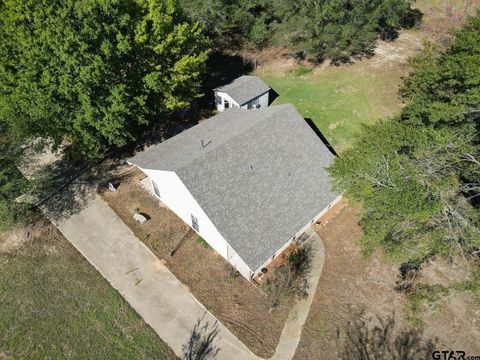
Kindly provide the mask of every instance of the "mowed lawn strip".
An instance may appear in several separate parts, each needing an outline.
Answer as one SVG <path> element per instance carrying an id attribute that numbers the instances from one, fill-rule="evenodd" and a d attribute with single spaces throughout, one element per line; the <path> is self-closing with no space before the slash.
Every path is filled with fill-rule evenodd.
<path id="1" fill-rule="evenodd" d="M 177 359 L 173 353 L 156 334 L 93 267 L 75 250 L 59 232 L 50 227 L 40 237 L 25 245 L 14 253 L 0 255 L 0 357 L 25 358 L 33 359 L 40 358 L 138 359 Z"/>
<path id="2" fill-rule="evenodd" d="M 401 77 L 406 74 L 407 68 L 402 61 L 384 68 L 383 64 L 374 64 L 372 60 L 367 59 L 351 65 L 321 67 L 307 74 L 299 76 L 302 72 L 294 68 L 282 74 L 274 74 L 270 72 L 265 72 L 260 68 L 256 73 L 274 89 L 279 95 L 272 104 L 292 103 L 298 110 L 304 118 L 311 119 L 327 139 L 335 148 L 339 152 L 347 148 L 358 136 L 363 126 L 397 114 L 401 108 L 402 104 L 398 94 L 398 87 L 401 82 Z"/>

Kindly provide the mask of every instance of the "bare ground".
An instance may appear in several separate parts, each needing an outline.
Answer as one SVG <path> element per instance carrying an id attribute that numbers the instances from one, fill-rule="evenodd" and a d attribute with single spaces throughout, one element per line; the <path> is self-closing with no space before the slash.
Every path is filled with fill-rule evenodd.
<path id="1" fill-rule="evenodd" d="M 45 220 L 41 220 L 29 225 L 24 225 L 21 227 L 17 227 L 4 232 L 0 232 L 0 255 L 3 253 L 10 253 L 14 252 L 18 249 L 22 248 L 25 244 L 33 239 L 38 237 L 44 232 L 46 227 L 49 227 L 49 223 Z"/>
<path id="2" fill-rule="evenodd" d="M 166 265 L 199 301 L 256 354 L 263 357 L 270 357 L 274 352 L 288 314 L 288 309 L 286 305 L 270 312 L 271 304 L 265 293 L 236 273 L 231 265 L 207 245 L 197 242 L 197 235 L 190 231 L 185 242 L 172 257 L 170 253 L 188 231 L 187 225 L 166 207 L 161 207 L 156 199 L 140 186 L 140 180 L 146 176 L 136 169 L 120 181 L 120 184 L 116 192 L 105 192 L 101 194 L 109 205 L 132 230 Z M 152 218 L 142 225 L 132 219 L 135 208 Z"/>
<path id="3" fill-rule="evenodd" d="M 336 330 L 349 320 L 349 315 L 353 312 L 364 309 L 368 312 L 384 316 L 390 315 L 394 309 L 400 309 L 402 305 L 402 297 L 393 291 L 396 279 L 397 267 L 386 265 L 376 257 L 369 260 L 364 260 L 356 243 L 362 234 L 361 229 L 357 222 L 359 212 L 358 208 L 346 206 L 340 214 L 317 231 L 324 242 L 326 250 L 325 264 L 317 290 L 296 356 L 299 359 L 311 359 L 315 358 L 332 359 L 337 357 L 336 338 Z"/>
<path id="4" fill-rule="evenodd" d="M 295 359 L 332 359 L 338 357 L 337 340 L 337 330 L 344 331 L 347 323 L 363 309 L 367 315 L 376 315 L 383 320 L 393 315 L 400 327 L 407 328 L 405 317 L 406 296 L 394 290 L 398 274 L 398 266 L 386 262 L 379 253 L 375 253 L 370 259 L 363 259 L 357 242 L 363 234 L 358 223 L 360 208 L 347 205 L 339 215 L 317 229 L 326 246 L 326 256 L 324 268 Z M 446 301 L 439 314 L 425 316 L 424 338 L 436 340 L 437 349 L 454 349 L 467 351 L 467 354 L 480 354 L 480 332 L 480 307 L 469 293 L 456 294 Z M 440 282 L 448 271 L 448 263 L 440 261 L 431 265 L 433 269 L 426 269 L 426 277 L 431 281 Z M 458 270 L 456 276 L 461 277 L 462 270 Z"/>
<path id="5" fill-rule="evenodd" d="M 426 36 L 425 32 L 411 30 L 401 31 L 398 38 L 393 41 L 386 41 L 378 40 L 375 49 L 373 56 L 357 59 L 353 59 L 351 64 L 346 64 L 339 66 L 332 66 L 329 60 L 325 60 L 322 64 L 316 66 L 306 61 L 302 61 L 289 56 L 287 48 L 267 48 L 260 51 L 244 51 L 243 56 L 256 65 L 256 69 L 261 73 L 265 73 L 277 75 L 282 75 L 295 68 L 301 65 L 313 68 L 314 73 L 321 73 L 327 71 L 342 71 L 342 68 L 348 68 L 352 67 L 360 71 L 370 67 L 370 70 L 381 69 L 395 69 L 407 64 L 409 59 L 419 51 L 422 47 L 422 43 Z"/>

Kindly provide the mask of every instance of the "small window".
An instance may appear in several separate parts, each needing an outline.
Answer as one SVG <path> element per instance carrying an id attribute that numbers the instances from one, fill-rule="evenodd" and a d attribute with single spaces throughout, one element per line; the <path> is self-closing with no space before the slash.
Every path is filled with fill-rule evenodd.
<path id="1" fill-rule="evenodd" d="M 160 197 L 160 192 L 157 184 L 152 180 L 152 184 L 155 195 L 160 198 L 161 196 Z"/>
<path id="2" fill-rule="evenodd" d="M 230 104 L 228 100 L 224 100 L 224 108 L 226 109 L 230 108 Z"/>
<path id="3" fill-rule="evenodd" d="M 217 105 L 221 105 L 222 103 L 222 99 L 219 95 L 215 94 L 215 102 Z"/>
<path id="4" fill-rule="evenodd" d="M 198 220 L 192 213 L 191 217 L 192 223 L 192 227 L 195 231 L 199 232 L 199 227 Z"/>

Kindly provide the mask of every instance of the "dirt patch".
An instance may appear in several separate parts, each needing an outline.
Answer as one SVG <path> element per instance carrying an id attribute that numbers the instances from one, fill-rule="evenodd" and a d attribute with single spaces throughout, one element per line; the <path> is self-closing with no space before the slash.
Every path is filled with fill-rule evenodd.
<path id="1" fill-rule="evenodd" d="M 231 265 L 212 249 L 199 240 L 195 233 L 189 231 L 189 227 L 169 209 L 159 206 L 159 202 L 140 185 L 140 180 L 146 176 L 139 171 L 135 170 L 120 181 L 116 192 L 105 191 L 102 195 L 109 205 L 132 230 L 166 265 L 200 302 L 253 351 L 260 356 L 269 357 L 273 354 L 288 314 L 287 304 L 270 313 L 271 303 L 265 293 L 238 274 Z M 136 209 L 152 218 L 141 225 L 131 217 Z M 174 257 L 170 255 L 171 251 L 178 247 Z M 183 244 L 178 246 L 183 239 Z"/>
<path id="2" fill-rule="evenodd" d="M 375 257 L 367 261 L 361 255 L 356 242 L 362 235 L 361 229 L 357 222 L 359 209 L 347 205 L 337 216 L 324 225 L 318 228 L 318 233 L 324 242 L 326 250 L 325 263 L 317 290 L 296 356 L 299 359 L 310 359 L 317 358 L 330 359 L 337 358 L 336 337 L 337 328 L 342 327 L 348 320 L 353 312 L 364 310 L 368 313 L 374 313 L 381 317 L 391 315 L 393 309 L 401 309 L 402 296 L 393 291 L 396 279 L 397 270 L 395 266 L 387 265 Z"/>
<path id="3" fill-rule="evenodd" d="M 386 263 L 381 254 L 376 253 L 369 259 L 363 259 L 357 242 L 363 234 L 358 223 L 360 208 L 348 205 L 337 216 L 317 228 L 326 248 L 326 256 L 324 268 L 296 355 L 295 359 L 333 359 L 338 357 L 337 340 L 337 330 L 344 332 L 347 322 L 363 310 L 366 316 L 373 314 L 383 320 L 393 315 L 399 328 L 407 328 L 404 311 L 407 299 L 404 295 L 394 290 L 398 274 L 398 266 Z M 425 318 L 424 335 L 425 339 L 435 339 L 437 349 L 464 349 L 471 354 L 480 354 L 480 344 L 473 339 L 479 339 L 480 325 L 480 308 L 471 295 L 463 292 L 448 299 L 438 315 Z M 446 263 L 439 262 L 426 269 L 426 275 L 437 283 L 445 272 Z M 452 281 L 463 275 L 460 265 L 458 271 L 454 271 L 455 276 L 447 281 Z"/>
<path id="4" fill-rule="evenodd" d="M 381 69 L 397 68 L 407 64 L 410 58 L 421 50 L 423 42 L 426 36 L 424 32 L 416 30 L 405 30 L 400 33 L 398 38 L 393 41 L 386 41 L 378 40 L 375 48 L 374 55 L 370 57 L 365 57 L 358 59 L 352 59 L 352 63 L 339 66 L 332 66 L 328 59 L 317 65 L 297 59 L 289 55 L 286 48 L 268 48 L 261 51 L 256 50 L 246 51 L 242 52 L 242 57 L 255 64 L 254 69 L 261 73 L 265 73 L 275 75 L 284 75 L 301 65 L 315 68 L 312 75 L 339 68 L 352 66 L 362 68 L 367 67 Z M 359 91 L 352 86 L 337 90 L 343 93 L 353 93 Z"/>
<path id="5" fill-rule="evenodd" d="M 352 86 L 348 86 L 343 88 L 338 89 L 338 91 L 344 94 L 350 94 L 354 93 L 358 91 L 359 90 Z"/>
<path id="6" fill-rule="evenodd" d="M 12 253 L 20 249 L 28 243 L 32 241 L 43 233 L 45 228 L 49 224 L 45 221 L 39 221 L 31 225 L 26 225 L 22 227 L 11 229 L 3 233 L 0 233 L 0 254 L 5 253 Z"/>
<path id="7" fill-rule="evenodd" d="M 415 5 L 423 14 L 422 22 L 420 25 L 422 31 L 426 33 L 431 40 L 442 46 L 447 45 L 452 38 L 454 30 L 459 29 L 469 16 L 475 15 L 476 10 L 480 7 L 480 0 L 416 0 Z"/>
<path id="8" fill-rule="evenodd" d="M 438 348 L 447 349 L 463 350 L 469 355 L 480 355 L 480 307 L 478 303 L 470 293 L 461 293 L 446 299 L 445 303 L 438 314 L 424 319 L 425 325 L 425 336 L 432 338 L 438 338 Z"/>
<path id="9" fill-rule="evenodd" d="M 470 273 L 468 269 L 468 264 L 461 258 L 458 257 L 448 261 L 442 258 L 437 258 L 422 266 L 420 277 L 417 281 L 423 284 L 438 284 L 447 287 L 451 286 L 455 283 L 463 282 L 467 280 Z"/>
<path id="10" fill-rule="evenodd" d="M 343 123 L 341 121 L 337 121 L 337 122 L 330 124 L 328 127 L 329 130 L 333 130 L 335 129 Z"/>
<path id="11" fill-rule="evenodd" d="M 373 66 L 381 68 L 397 67 L 400 64 L 406 64 L 409 58 L 410 58 L 422 49 L 422 42 L 425 35 L 417 31 L 404 31 L 400 33 L 398 38 L 393 41 L 388 42 L 379 40 L 376 45 L 374 56 L 371 58 L 366 60 Z"/>
<path id="12" fill-rule="evenodd" d="M 299 60 L 289 55 L 287 47 L 269 47 L 261 50 L 255 49 L 243 49 L 241 56 L 252 64 L 254 69 L 260 71 L 277 75 L 282 75 L 302 64 Z"/>

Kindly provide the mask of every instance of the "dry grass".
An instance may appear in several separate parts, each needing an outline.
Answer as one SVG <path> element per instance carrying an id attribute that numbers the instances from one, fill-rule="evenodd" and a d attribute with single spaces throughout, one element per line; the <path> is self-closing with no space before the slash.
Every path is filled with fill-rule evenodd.
<path id="1" fill-rule="evenodd" d="M 364 126 L 398 114 L 403 105 L 397 93 L 403 77 L 409 73 L 408 59 L 422 48 L 422 36 L 412 30 L 403 33 L 393 42 L 379 41 L 373 57 L 359 60 L 347 65 L 332 66 L 327 62 L 305 74 L 305 68 L 292 59 L 286 58 L 281 53 L 267 61 L 257 68 L 255 74 L 263 78 L 279 95 L 272 104 L 292 103 L 303 117 L 311 119 L 339 154 L 349 147 L 358 137 Z"/>
<path id="2" fill-rule="evenodd" d="M 338 358 L 337 337 L 337 329 L 344 333 L 348 322 L 354 321 L 356 316 L 362 311 L 366 317 L 372 316 L 387 319 L 394 313 L 399 328 L 407 328 L 406 312 L 407 298 L 394 290 L 398 276 L 398 265 L 386 263 L 381 254 L 377 252 L 369 259 L 363 259 L 357 242 L 363 234 L 358 222 L 360 210 L 358 207 L 346 206 L 337 216 L 317 228 L 326 248 L 326 257 L 324 267 L 310 312 L 302 334 L 302 338 L 295 359 L 329 359 Z M 438 315 L 425 317 L 424 335 L 426 339 L 438 339 L 437 348 L 448 349 L 463 349 L 469 354 L 480 354 L 480 344 L 474 340 L 480 332 L 480 315 L 478 311 L 478 305 L 471 294 L 463 293 L 448 300 Z M 449 265 L 439 262 L 432 266 L 436 272 L 428 271 L 428 279 L 433 283 L 438 283 L 447 270 Z"/>
<path id="3" fill-rule="evenodd" d="M 0 254 L 0 359 L 147 359 L 177 359 L 172 351 L 96 270 L 92 267 L 54 227 L 45 223 L 37 225 L 28 237 L 25 232 L 17 232 L 15 236 L 23 238 L 7 251 L 6 246 Z M 0 237 L 0 245 L 4 239 Z"/>
<path id="4" fill-rule="evenodd" d="M 296 358 L 301 359 L 321 358 L 325 359 L 336 358 L 337 354 L 336 341 L 336 333 L 337 327 L 342 327 L 349 320 L 352 313 L 364 309 L 381 317 L 390 315 L 392 310 L 401 307 L 402 299 L 393 289 L 396 279 L 397 267 L 386 265 L 378 259 L 367 260 L 363 259 L 356 241 L 361 237 L 362 233 L 361 229 L 357 222 L 359 209 L 346 206 L 340 214 L 329 221 L 326 225 L 319 227 L 318 231 L 326 247 L 326 257 L 323 270 L 308 319 L 305 325 Z"/>
<path id="5" fill-rule="evenodd" d="M 121 180 L 117 192 L 106 192 L 101 194 L 111 207 L 132 230 L 159 258 L 164 260 L 166 265 L 172 272 L 191 292 L 196 298 L 256 354 L 266 358 L 273 354 L 288 313 L 287 307 L 281 307 L 270 314 L 271 303 L 265 293 L 234 271 L 233 267 L 212 249 L 197 241 L 197 234 L 190 233 L 185 242 L 172 257 L 170 253 L 188 231 L 187 225 L 168 209 L 160 206 L 158 201 L 141 187 L 138 181 L 145 176 L 140 172 L 136 172 Z M 142 225 L 133 220 L 132 215 L 136 208 L 152 218 Z"/>

